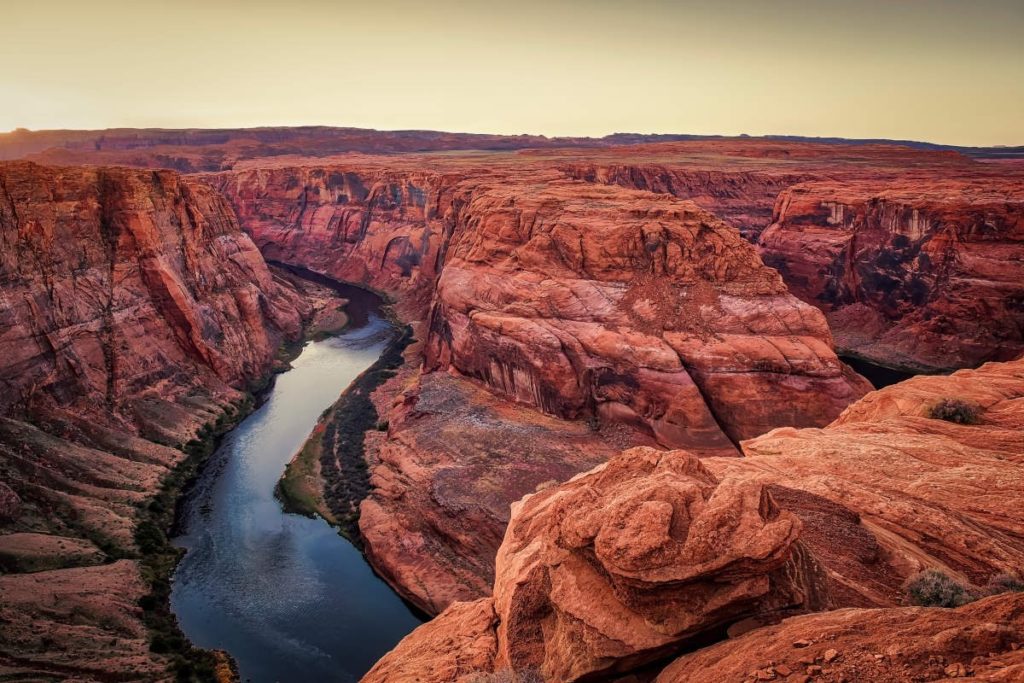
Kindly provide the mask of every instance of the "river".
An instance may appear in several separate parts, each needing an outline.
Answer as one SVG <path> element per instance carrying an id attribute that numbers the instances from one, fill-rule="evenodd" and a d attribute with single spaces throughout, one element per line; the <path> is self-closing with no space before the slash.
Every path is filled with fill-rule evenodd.
<path id="1" fill-rule="evenodd" d="M 188 550 L 174 573 L 171 605 L 186 636 L 199 647 L 226 649 L 239 664 L 242 681 L 356 681 L 374 662 L 421 622 L 408 607 L 371 569 L 359 551 L 323 520 L 284 513 L 272 492 L 288 461 L 302 445 L 322 412 L 336 401 L 341 391 L 378 358 L 396 331 L 380 314 L 378 297 L 357 288 L 340 286 L 352 322 L 346 332 L 326 340 L 307 343 L 288 371 L 279 376 L 265 403 L 228 434 L 183 502 L 175 544 Z"/>

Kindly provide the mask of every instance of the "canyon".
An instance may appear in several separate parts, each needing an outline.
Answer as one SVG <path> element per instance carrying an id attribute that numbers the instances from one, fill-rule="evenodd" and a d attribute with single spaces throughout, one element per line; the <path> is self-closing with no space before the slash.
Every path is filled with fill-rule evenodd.
<path id="1" fill-rule="evenodd" d="M 142 145 L 136 133 L 30 153 L 37 159 L 79 167 L 0 161 L 2 408 L 0 506 L 5 597 L 0 665 L 11 671 L 99 677 L 100 667 L 154 677 L 177 655 L 150 651 L 140 600 L 152 589 L 138 534 L 149 498 L 186 457 L 186 445 L 237 419 L 272 368 L 281 368 L 280 345 L 297 342 L 331 300 L 265 262 L 288 264 L 381 292 L 412 335 L 393 368 L 366 395 L 376 416 L 357 453 L 329 448 L 317 464 L 323 517 L 351 514 L 345 529 L 379 573 L 404 599 L 436 618 L 414 631 L 368 674 L 367 681 L 479 681 L 511 671 L 557 680 L 699 680 L 717 670 L 744 681 L 762 671 L 817 669 L 814 681 L 874 672 L 879 680 L 911 680 L 913 653 L 950 657 L 995 681 L 1014 672 L 1021 600 L 1009 594 L 960 608 L 956 618 L 905 605 L 904 581 L 927 568 L 974 586 L 1023 570 L 1020 458 L 1024 445 L 1024 176 L 1016 166 L 944 150 L 760 139 L 587 140 L 401 135 L 299 130 L 243 143 L 234 135 L 164 134 Z M 921 376 L 875 392 L 839 355 L 915 372 L 968 368 L 947 376 Z M 981 414 L 975 425 L 932 419 L 927 411 L 945 398 L 969 402 Z M 341 501 L 326 484 L 362 467 L 367 488 Z M 824 628 L 835 633 L 839 659 L 822 664 L 815 639 Z M 899 630 L 913 620 L 920 634 L 962 630 L 939 645 Z M 871 639 L 843 628 L 871 623 Z M 887 633 L 907 645 L 889 654 Z M 1000 633 L 980 645 L 970 633 Z M 790 645 L 797 640 L 815 641 L 805 653 Z"/>

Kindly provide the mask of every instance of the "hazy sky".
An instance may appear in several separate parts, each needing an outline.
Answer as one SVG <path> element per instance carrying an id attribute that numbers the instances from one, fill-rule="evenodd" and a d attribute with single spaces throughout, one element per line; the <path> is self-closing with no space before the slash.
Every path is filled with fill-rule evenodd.
<path id="1" fill-rule="evenodd" d="M 0 0 L 0 128 L 207 127 L 324 124 L 392 129 L 419 128 L 475 132 L 601 135 L 617 131 L 828 135 L 922 139 L 957 144 L 1024 144 L 1024 0 L 791 0 L 687 1 L 521 0 L 517 2 L 268 0 Z"/>

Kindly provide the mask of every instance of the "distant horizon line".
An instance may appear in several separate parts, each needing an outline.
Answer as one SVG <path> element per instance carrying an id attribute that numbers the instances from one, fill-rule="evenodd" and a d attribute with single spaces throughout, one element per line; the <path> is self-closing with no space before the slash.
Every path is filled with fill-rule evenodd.
<path id="1" fill-rule="evenodd" d="M 945 148 L 964 149 L 1012 149 L 1024 147 L 1024 143 L 1004 143 L 993 145 L 968 145 L 909 138 L 869 137 L 849 137 L 842 135 L 811 135 L 795 133 L 704 133 L 617 131 L 601 135 L 551 135 L 543 133 L 512 133 L 450 130 L 427 128 L 403 128 L 387 129 L 335 124 L 265 124 L 261 125 L 217 126 L 206 127 L 198 126 L 165 127 L 161 126 L 113 126 L 102 128 L 45 128 L 35 129 L 23 126 L 0 132 L 0 137 L 22 133 L 32 134 L 69 132 L 74 133 L 98 133 L 108 131 L 235 131 L 281 129 L 322 129 L 345 130 L 385 133 L 432 133 L 505 137 L 530 137 L 551 140 L 565 139 L 586 140 L 602 140 L 618 136 L 681 137 L 714 139 L 723 138 L 774 139 L 780 140 L 791 139 L 830 142 L 841 141 L 863 143 L 907 143 Z"/>

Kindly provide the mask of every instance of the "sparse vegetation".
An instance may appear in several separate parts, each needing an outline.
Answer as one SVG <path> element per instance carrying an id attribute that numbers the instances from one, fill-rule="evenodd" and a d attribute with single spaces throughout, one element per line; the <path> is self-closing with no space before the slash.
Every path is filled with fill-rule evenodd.
<path id="1" fill-rule="evenodd" d="M 978 404 L 972 402 L 954 398 L 945 398 L 932 405 L 928 411 L 928 417 L 964 425 L 979 424 L 982 410 Z"/>
<path id="2" fill-rule="evenodd" d="M 941 571 L 930 569 L 911 576 L 904 585 L 909 600 L 913 605 L 932 607 L 958 607 L 984 597 L 1010 592 L 1024 592 L 1024 580 L 1019 575 L 1010 573 L 1001 573 L 994 576 L 982 588 L 959 582 Z"/>
<path id="3" fill-rule="evenodd" d="M 942 607 L 951 608 L 961 606 L 977 599 L 978 595 L 972 588 L 935 569 L 929 569 L 910 577 L 904 585 L 909 600 L 913 605 L 929 607 Z"/>
<path id="4" fill-rule="evenodd" d="M 400 336 L 388 346 L 377 361 L 355 380 L 329 411 L 323 422 L 323 429 L 317 428 L 298 456 L 286 469 L 285 476 L 279 481 L 276 491 L 286 510 L 303 514 L 319 514 L 337 527 L 341 533 L 358 547 L 361 543 L 358 526 L 359 504 L 370 490 L 370 478 L 364 450 L 364 434 L 371 429 L 386 431 L 389 423 L 381 420 L 370 398 L 372 392 L 395 373 L 395 369 L 401 366 L 405 349 L 413 340 L 411 327 L 406 327 Z M 315 469 L 319 459 L 319 474 Z"/>
<path id="5" fill-rule="evenodd" d="M 1000 573 L 990 579 L 984 588 L 985 595 L 993 595 L 1010 592 L 1024 592 L 1024 580 L 1020 575 L 1008 573 Z"/>
<path id="6" fill-rule="evenodd" d="M 219 662 L 216 653 L 193 647 L 181 631 L 169 604 L 171 587 L 170 578 L 183 552 L 170 543 L 168 536 L 175 520 L 176 501 L 189 483 L 196 477 L 202 465 L 214 451 L 220 437 L 236 425 L 254 407 L 254 398 L 248 394 L 241 402 L 227 407 L 214 421 L 200 427 L 195 438 L 180 446 L 186 456 L 163 480 L 159 491 L 141 511 L 134 538 L 141 556 L 142 573 L 150 588 L 149 593 L 140 599 L 139 605 L 143 611 L 143 621 L 150 632 L 150 651 L 170 656 L 172 669 L 178 681 L 215 681 Z"/>

